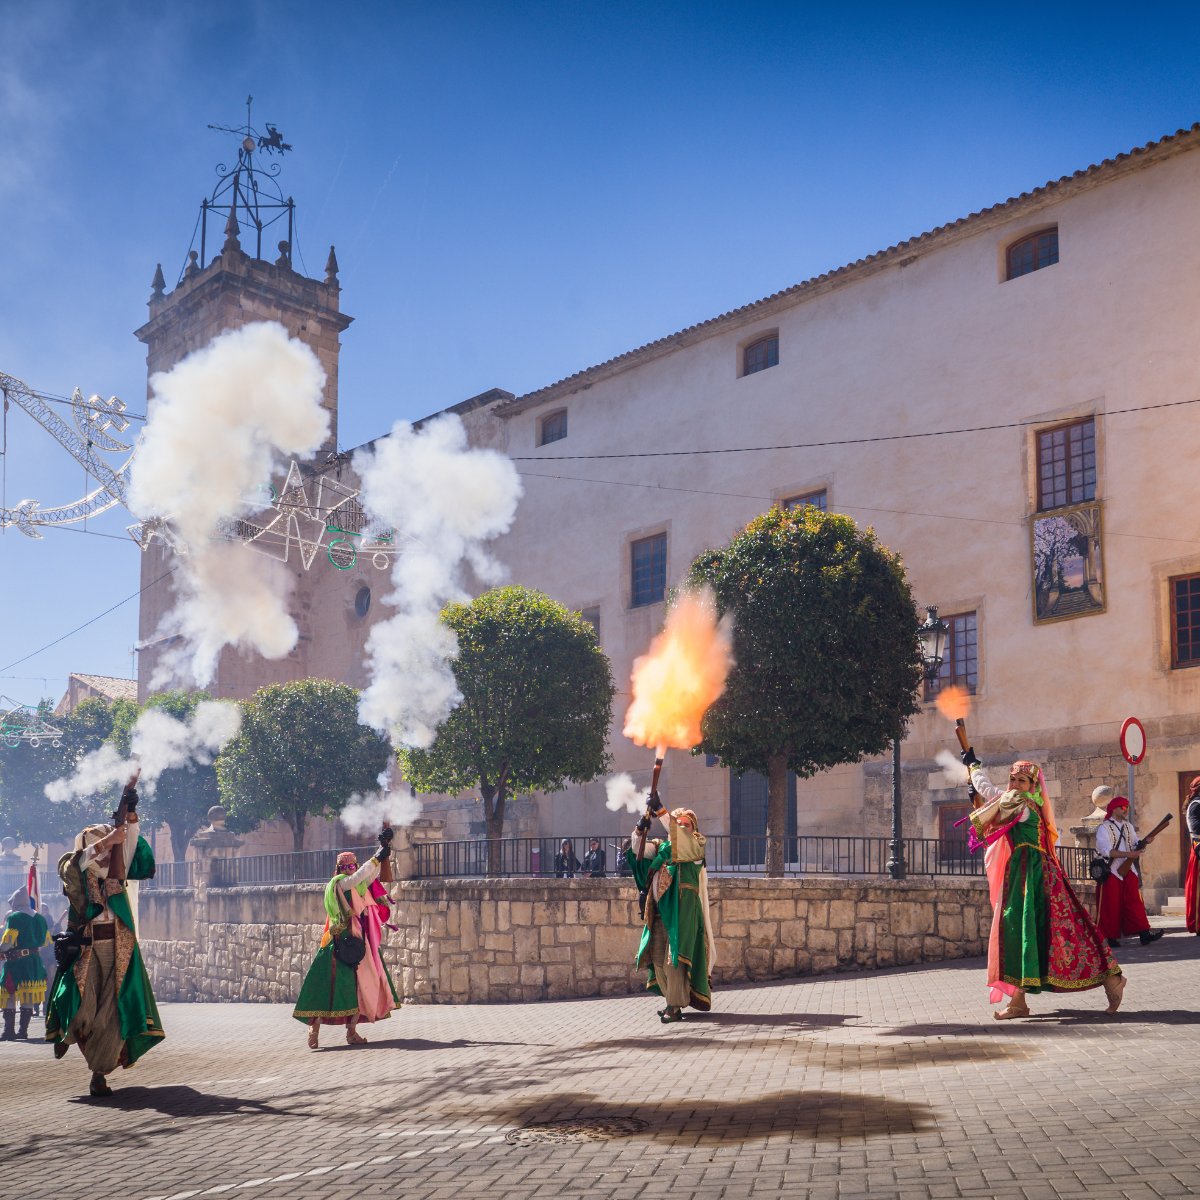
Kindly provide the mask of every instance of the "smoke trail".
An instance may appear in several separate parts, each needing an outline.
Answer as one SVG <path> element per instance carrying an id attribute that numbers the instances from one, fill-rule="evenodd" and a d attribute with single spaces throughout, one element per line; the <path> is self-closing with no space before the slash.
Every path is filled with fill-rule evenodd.
<path id="1" fill-rule="evenodd" d="M 937 750 L 935 759 L 941 769 L 940 783 L 941 787 L 956 787 L 965 785 L 968 781 L 969 773 L 959 758 L 946 749 Z"/>
<path id="2" fill-rule="evenodd" d="M 384 794 L 372 793 L 365 795 L 353 794 L 343 808 L 340 817 L 342 823 L 351 833 L 378 832 L 385 821 L 394 827 L 410 826 L 420 815 L 423 810 L 420 801 L 405 791 Z"/>
<path id="3" fill-rule="evenodd" d="M 354 466 L 362 482 L 364 508 L 383 526 L 392 528 L 403 552 L 397 555 L 392 574 L 393 591 L 383 600 L 398 612 L 372 629 L 366 646 L 371 681 L 360 697 L 360 719 L 401 745 L 423 748 L 430 746 L 438 726 L 461 699 L 449 664 L 458 650 L 455 636 L 437 618 L 443 606 L 467 598 L 461 580 L 468 565 L 483 582 L 497 583 L 502 571 L 486 551 L 485 543 L 510 528 L 522 490 L 515 466 L 496 450 L 468 448 L 465 428 L 457 416 L 446 414 L 416 430 L 407 422 L 397 422 L 389 436 L 354 456 Z"/>
<path id="4" fill-rule="evenodd" d="M 325 374 L 312 351 L 275 323 L 255 323 L 222 334 L 166 372 L 151 377 L 154 400 L 138 446 L 129 507 L 139 519 L 166 521 L 172 543 L 181 545 L 175 580 L 176 602 L 155 635 L 160 638 L 183 634 L 184 643 L 164 653 L 151 683 L 155 688 L 175 678 L 207 683 L 213 677 L 220 652 L 228 644 L 274 659 L 282 658 L 295 646 L 299 632 L 287 608 L 293 576 L 281 564 L 249 551 L 243 545 L 214 539 L 220 526 L 257 508 L 252 498 L 286 456 L 308 457 L 325 441 L 330 419 L 321 403 Z"/>
<path id="5" fill-rule="evenodd" d="M 132 730 L 130 758 L 123 758 L 111 744 L 105 744 L 82 758 L 71 776 L 48 783 L 44 790 L 47 798 L 56 803 L 94 795 L 126 782 L 136 768 L 142 768 L 138 787 L 147 795 L 153 795 L 158 780 L 165 771 L 193 763 L 206 766 L 239 731 L 242 717 L 240 706 L 230 701 L 202 701 L 185 723 L 161 709 L 147 709 L 138 718 Z"/>
<path id="6" fill-rule="evenodd" d="M 649 800 L 649 788 L 639 788 L 628 773 L 621 773 L 606 780 L 606 808 L 613 812 L 623 811 L 634 814 L 639 814 L 643 812 Z"/>

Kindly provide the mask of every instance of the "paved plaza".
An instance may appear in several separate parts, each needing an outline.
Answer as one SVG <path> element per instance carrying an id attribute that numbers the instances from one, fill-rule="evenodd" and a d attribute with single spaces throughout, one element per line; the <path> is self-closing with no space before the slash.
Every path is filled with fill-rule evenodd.
<path id="1" fill-rule="evenodd" d="M 119 1091 L 110 1102 L 86 1099 L 87 1072 L 77 1050 L 58 1063 L 44 1044 L 0 1045 L 5 1176 L 0 1196 L 184 1200 L 193 1196 L 300 1197 L 514 1198 L 789 1197 L 924 1200 L 931 1197 L 1161 1197 L 1200 1195 L 1200 939 L 1175 930 L 1153 947 L 1128 946 L 1120 955 L 1130 980 L 1121 1014 L 1105 1016 L 1103 992 L 1031 998 L 1035 1019 L 999 1024 L 988 1015 L 981 960 L 719 990 L 712 1014 L 662 1027 L 651 996 L 522 1005 L 407 1007 L 367 1033 L 373 1045 L 350 1049 L 336 1030 L 323 1030 L 323 1050 L 307 1050 L 304 1028 L 277 1005 L 163 1005 L 167 1041 L 112 1082 Z"/>

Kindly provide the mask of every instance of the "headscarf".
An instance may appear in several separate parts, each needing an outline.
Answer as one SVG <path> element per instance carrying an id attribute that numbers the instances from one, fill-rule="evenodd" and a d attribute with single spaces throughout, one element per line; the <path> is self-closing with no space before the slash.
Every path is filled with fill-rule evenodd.
<path id="1" fill-rule="evenodd" d="M 1200 775 L 1198 775 L 1192 779 L 1189 785 L 1188 794 L 1189 800 L 1196 798 L 1199 791 L 1200 793 Z"/>
<path id="2" fill-rule="evenodd" d="M 695 833 L 700 833 L 698 819 L 694 810 L 680 807 L 671 811 L 670 816 L 675 822 L 680 823 L 686 820 L 691 826 Z"/>
<path id="3" fill-rule="evenodd" d="M 114 827 L 106 824 L 96 824 L 85 827 L 76 837 L 73 844 L 75 852 L 80 852 L 112 833 Z M 103 853 L 89 864 L 86 869 L 92 873 L 94 878 L 107 878 L 111 854 L 110 850 Z"/>
<path id="4" fill-rule="evenodd" d="M 1013 775 L 1020 773 L 1030 776 L 1034 782 L 1034 791 L 1039 794 L 1041 801 L 1040 808 L 1042 817 L 1047 827 L 1049 853 L 1057 860 L 1055 847 L 1059 837 L 1052 804 L 1048 795 L 1043 774 L 1039 765 L 1029 760 L 1017 760 L 1012 765 L 1010 772 L 1010 782 Z"/>
<path id="5" fill-rule="evenodd" d="M 1106 808 L 1106 816 L 1111 818 L 1115 809 L 1122 806 L 1128 807 L 1128 801 L 1126 797 L 1117 795 L 1109 803 Z"/>
<path id="6" fill-rule="evenodd" d="M 336 863 L 336 873 L 341 874 L 348 873 L 352 873 L 358 868 L 357 855 L 352 851 L 343 851 L 337 856 Z"/>

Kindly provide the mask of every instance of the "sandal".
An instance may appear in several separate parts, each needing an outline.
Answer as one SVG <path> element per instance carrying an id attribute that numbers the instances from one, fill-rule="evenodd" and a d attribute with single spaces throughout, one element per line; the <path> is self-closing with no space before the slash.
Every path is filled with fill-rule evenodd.
<path id="1" fill-rule="evenodd" d="M 319 1048 L 318 1042 L 319 1036 L 319 1027 L 314 1026 L 310 1028 L 308 1036 L 307 1043 L 309 1048 L 315 1050 Z"/>
<path id="2" fill-rule="evenodd" d="M 1031 1016 L 1031 1012 L 1027 1005 L 1023 1004 L 1019 1006 L 1010 1003 L 1005 1009 L 992 1012 L 993 1018 L 997 1020 L 1004 1020 Z"/>
<path id="3" fill-rule="evenodd" d="M 347 1029 L 346 1039 L 347 1045 L 361 1045 L 368 1044 L 368 1040 L 353 1030 Z"/>
<path id="4" fill-rule="evenodd" d="M 1111 976 L 1106 979 L 1104 983 L 1105 992 L 1109 1002 L 1105 1012 L 1115 1014 L 1118 1010 L 1122 1001 L 1124 991 L 1127 984 L 1127 978 L 1122 974 L 1115 977 Z"/>
<path id="5" fill-rule="evenodd" d="M 684 1020 L 684 1015 L 681 1009 L 672 1009 L 669 1007 L 659 1013 L 661 1023 L 667 1024 L 680 1022 Z"/>

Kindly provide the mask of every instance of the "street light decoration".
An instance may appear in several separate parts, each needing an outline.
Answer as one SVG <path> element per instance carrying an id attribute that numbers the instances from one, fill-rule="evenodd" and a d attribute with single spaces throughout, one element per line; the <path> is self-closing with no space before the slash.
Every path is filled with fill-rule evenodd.
<path id="1" fill-rule="evenodd" d="M 936 678 L 944 660 L 944 652 L 950 628 L 948 624 L 939 618 L 937 606 L 926 606 L 926 619 L 918 628 L 925 678 L 931 681 Z"/>

